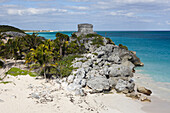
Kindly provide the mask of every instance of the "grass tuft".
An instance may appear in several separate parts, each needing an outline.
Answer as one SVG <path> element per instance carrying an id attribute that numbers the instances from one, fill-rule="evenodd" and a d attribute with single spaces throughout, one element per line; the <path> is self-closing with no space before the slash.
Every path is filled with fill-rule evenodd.
<path id="1" fill-rule="evenodd" d="M 13 76 L 23 75 L 27 75 L 28 73 L 31 77 L 35 77 L 39 74 L 25 70 L 22 70 L 18 68 L 14 67 L 12 68 L 7 72 L 5 73 Z"/>

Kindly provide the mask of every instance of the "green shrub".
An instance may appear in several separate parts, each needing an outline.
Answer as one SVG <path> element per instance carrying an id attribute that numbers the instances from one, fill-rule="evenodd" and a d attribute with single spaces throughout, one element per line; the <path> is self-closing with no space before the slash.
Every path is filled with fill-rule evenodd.
<path id="1" fill-rule="evenodd" d="M 31 72 L 26 70 L 22 70 L 18 68 L 14 67 L 12 68 L 7 72 L 5 73 L 13 76 L 23 75 L 27 75 L 28 73 L 31 77 L 35 77 L 39 74 Z"/>
<path id="2" fill-rule="evenodd" d="M 76 58 L 80 58 L 83 56 L 77 55 L 68 55 L 70 56 L 66 56 L 63 58 L 61 59 L 63 60 L 57 61 L 58 65 L 57 67 L 58 69 L 56 70 L 59 70 L 58 74 L 62 77 L 66 77 L 70 75 L 73 69 L 77 69 L 72 66 L 70 65 L 72 65 L 72 61 Z"/>
<path id="3" fill-rule="evenodd" d="M 98 56 L 98 53 L 91 53 L 93 54 L 97 56 Z"/>
<path id="4" fill-rule="evenodd" d="M 84 37 L 88 38 L 97 37 L 103 37 L 101 35 L 97 34 L 88 34 Z"/>
<path id="5" fill-rule="evenodd" d="M 100 47 L 102 45 L 103 46 L 104 45 L 103 40 L 103 38 L 101 37 L 95 37 L 92 41 L 92 45 L 97 45 L 97 47 Z"/>
<path id="6" fill-rule="evenodd" d="M 121 44 L 119 44 L 119 46 L 120 48 L 128 50 L 127 46 L 125 46 Z"/>
<path id="7" fill-rule="evenodd" d="M 115 45 L 115 44 L 110 38 L 106 38 L 106 39 L 108 42 L 106 43 L 111 44 Z"/>
<path id="8" fill-rule="evenodd" d="M 12 83 L 12 81 L 4 81 L 0 82 L 0 84 L 3 84 Z"/>
<path id="9" fill-rule="evenodd" d="M 77 39 L 77 36 L 74 32 L 71 37 L 74 39 Z"/>

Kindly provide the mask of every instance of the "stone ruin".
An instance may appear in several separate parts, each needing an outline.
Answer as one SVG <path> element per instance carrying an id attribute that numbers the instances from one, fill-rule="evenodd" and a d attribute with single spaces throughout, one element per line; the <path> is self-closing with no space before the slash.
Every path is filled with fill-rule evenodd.
<path id="1" fill-rule="evenodd" d="M 84 23 L 86 24 L 78 24 L 78 32 L 75 32 L 75 33 L 77 36 L 91 34 L 95 34 L 97 33 L 93 31 L 93 25 L 91 24 Z"/>

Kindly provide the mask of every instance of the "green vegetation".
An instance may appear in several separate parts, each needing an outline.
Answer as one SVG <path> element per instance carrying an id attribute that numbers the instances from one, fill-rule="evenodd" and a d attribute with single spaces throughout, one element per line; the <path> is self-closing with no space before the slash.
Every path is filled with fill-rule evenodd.
<path id="1" fill-rule="evenodd" d="M 54 40 L 57 45 L 58 43 L 58 45 L 60 48 L 60 55 L 61 57 L 66 54 L 65 53 L 68 43 L 69 39 L 69 36 L 61 33 L 56 33 L 56 39 Z"/>
<path id="2" fill-rule="evenodd" d="M 37 75 L 37 73 L 34 73 L 26 70 L 22 70 L 18 68 L 14 67 L 12 68 L 7 72 L 5 73 L 7 74 L 15 76 L 22 75 L 27 75 L 28 74 L 32 77 L 38 76 Z"/>
<path id="3" fill-rule="evenodd" d="M 25 32 L 15 27 L 6 25 L 0 25 L 0 32 L 15 31 L 13 32 L 25 33 Z"/>
<path id="4" fill-rule="evenodd" d="M 57 70 L 59 70 L 58 76 L 63 77 L 65 77 L 71 74 L 72 70 L 74 69 L 72 65 L 71 67 L 72 63 L 72 61 L 76 58 L 80 58 L 83 56 L 77 55 L 70 55 L 63 58 L 63 59 L 57 62 L 58 64 L 57 68 L 56 66 Z"/>
<path id="5" fill-rule="evenodd" d="M 12 81 L 4 81 L 0 82 L 0 84 L 5 84 L 12 83 Z"/>
<path id="6" fill-rule="evenodd" d="M 103 38 L 101 37 L 95 37 L 92 41 L 92 45 L 97 45 L 97 47 L 100 47 L 102 45 L 103 46 L 104 45 L 103 40 Z"/>
<path id="7" fill-rule="evenodd" d="M 34 33 L 31 35 L 27 35 L 23 37 L 16 37 L 12 39 L 10 39 L 6 42 L 4 42 L 0 38 L 0 57 L 7 59 L 10 58 L 10 59 L 21 60 L 26 60 L 25 64 L 31 69 L 37 69 L 35 70 L 39 72 L 37 73 L 33 73 L 29 71 L 25 70 L 22 70 L 18 68 L 12 68 L 5 74 L 9 74 L 15 76 L 21 75 L 25 75 L 29 74 L 31 76 L 36 76 L 41 75 L 45 77 L 43 78 L 49 78 L 52 76 L 61 77 L 65 77 L 71 74 L 72 70 L 76 69 L 77 68 L 73 68 L 72 63 L 73 60 L 78 57 L 83 57 L 79 55 L 86 52 L 87 52 L 85 48 L 84 43 L 80 41 L 80 40 L 86 36 L 82 36 L 78 37 L 74 34 L 72 34 L 72 39 L 73 37 L 74 41 L 69 41 L 70 37 L 67 35 L 60 33 L 56 33 L 56 39 L 54 40 L 49 40 L 43 39 L 37 36 L 39 35 Z M 93 37 L 92 44 L 97 46 L 98 47 L 102 45 L 104 45 L 102 36 L 101 36 L 97 34 L 88 34 L 86 37 L 87 38 Z M 97 53 L 93 53 L 94 55 L 98 55 Z M 86 60 L 85 60 L 81 62 L 86 62 Z M 0 64 L 1 66 L 1 61 Z"/>
<path id="8" fill-rule="evenodd" d="M 93 54 L 97 56 L 98 56 L 98 53 L 91 53 Z"/>
<path id="9" fill-rule="evenodd" d="M 108 42 L 106 43 L 111 44 L 115 45 L 115 44 L 110 38 L 106 38 L 106 39 Z"/>
<path id="10" fill-rule="evenodd" d="M 120 48 L 128 50 L 127 46 L 125 46 L 121 44 L 119 44 L 119 46 Z"/>
<path id="11" fill-rule="evenodd" d="M 0 68 L 2 68 L 4 64 L 0 59 Z"/>
<path id="12" fill-rule="evenodd" d="M 103 37 L 101 35 L 97 34 L 88 34 L 84 37 L 88 38 L 97 37 Z"/>

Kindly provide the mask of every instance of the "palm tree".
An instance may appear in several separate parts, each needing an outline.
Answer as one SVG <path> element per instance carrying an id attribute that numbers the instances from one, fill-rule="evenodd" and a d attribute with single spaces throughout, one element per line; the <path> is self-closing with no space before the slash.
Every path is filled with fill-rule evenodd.
<path id="1" fill-rule="evenodd" d="M 61 33 L 56 33 L 56 39 L 53 41 L 59 46 L 60 50 L 60 56 L 62 57 L 65 53 L 66 48 L 68 44 L 69 38 L 69 36 Z"/>
<path id="2" fill-rule="evenodd" d="M 17 59 L 18 55 L 17 50 L 18 52 L 17 45 L 17 44 L 15 40 L 13 39 L 9 39 L 7 43 L 5 45 L 5 51 L 8 58 L 13 58 Z"/>
<path id="3" fill-rule="evenodd" d="M 24 38 L 23 36 L 23 40 L 25 44 L 25 45 L 28 49 L 29 51 L 31 48 L 36 49 L 37 46 L 43 43 L 42 39 L 39 37 L 38 38 L 38 34 L 34 33 L 32 35 L 28 35 L 28 33 Z"/>
<path id="4" fill-rule="evenodd" d="M 40 44 L 36 49 L 32 48 L 29 54 L 27 54 L 26 59 L 26 63 L 32 62 L 37 63 L 39 63 L 41 67 L 41 72 L 43 69 L 44 73 L 44 77 L 46 78 L 46 69 L 49 65 L 53 65 L 53 66 L 56 64 L 52 64 L 53 56 L 53 51 L 52 53 L 53 49 L 54 49 L 50 40 L 46 40 L 46 41 L 44 44 Z"/>

